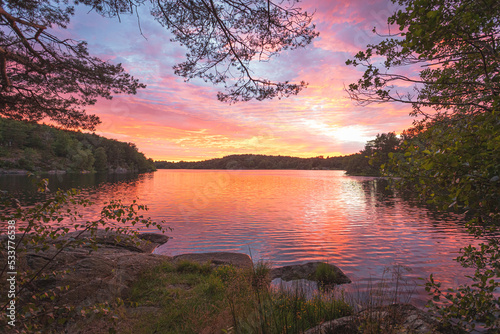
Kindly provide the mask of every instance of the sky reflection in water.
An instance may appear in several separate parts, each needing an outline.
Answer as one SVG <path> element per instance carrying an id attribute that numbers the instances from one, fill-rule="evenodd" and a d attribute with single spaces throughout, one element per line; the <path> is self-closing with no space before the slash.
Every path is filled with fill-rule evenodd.
<path id="1" fill-rule="evenodd" d="M 458 216 L 438 214 L 417 205 L 399 195 L 387 190 L 385 180 L 373 178 L 344 176 L 342 171 L 282 171 L 268 170 L 248 171 L 232 170 L 226 171 L 204 170 L 160 170 L 154 173 L 137 176 L 77 175 L 50 176 L 50 189 L 77 187 L 82 188 L 82 195 L 96 202 L 95 206 L 83 210 L 87 217 L 96 217 L 103 203 L 113 198 L 121 198 L 126 204 L 137 198 L 139 202 L 150 207 L 147 215 L 158 221 L 163 220 L 174 230 L 168 234 L 174 238 L 157 250 L 162 254 L 173 255 L 191 252 L 233 251 L 251 254 L 253 260 L 269 260 L 275 265 L 299 264 L 309 261 L 326 261 L 340 267 L 355 283 L 357 290 L 380 280 L 388 266 L 401 265 L 412 268 L 404 277 L 421 284 L 417 277 L 426 277 L 433 272 L 445 284 L 454 286 L 463 280 L 464 269 L 453 260 L 459 248 L 471 242 Z M 0 187 L 11 191 L 28 188 L 29 184 L 24 176 L 1 176 Z M 421 286 L 416 293 L 424 298 Z"/>

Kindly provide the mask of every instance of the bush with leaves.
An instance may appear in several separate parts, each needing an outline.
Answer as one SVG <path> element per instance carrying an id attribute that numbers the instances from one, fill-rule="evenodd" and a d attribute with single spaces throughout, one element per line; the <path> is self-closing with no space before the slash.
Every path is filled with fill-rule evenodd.
<path id="1" fill-rule="evenodd" d="M 404 142 L 404 152 L 391 155 L 391 163 L 384 169 L 387 175 L 402 177 L 399 181 L 400 185 L 413 190 L 422 200 L 443 210 L 453 209 L 464 214 L 468 221 L 467 225 L 468 231 L 478 239 L 478 245 L 469 245 L 463 248 L 457 260 L 462 266 L 474 269 L 471 285 L 460 285 L 456 290 L 442 291 L 440 283 L 431 276 L 426 288 L 434 297 L 430 304 L 447 320 L 458 319 L 459 323 L 465 327 L 474 327 L 474 322 L 478 322 L 489 328 L 500 329 L 500 296 L 495 291 L 500 285 L 500 239 L 498 234 L 500 222 L 500 124 L 496 115 L 487 113 L 475 116 L 436 120 L 426 124 L 422 132 Z"/>
<path id="2" fill-rule="evenodd" d="M 410 104 L 413 109 L 412 115 L 425 117 L 414 128 L 403 134 L 402 152 L 391 153 L 391 162 L 383 167 L 386 175 L 398 177 L 400 186 L 412 189 L 423 200 L 444 210 L 454 209 L 466 215 L 468 231 L 478 239 L 476 245 L 465 246 L 457 260 L 465 267 L 473 268 L 472 282 L 448 293 L 443 292 L 439 283 L 432 276 L 426 286 L 435 299 L 431 304 L 446 321 L 458 321 L 463 327 L 473 327 L 475 322 L 493 330 L 500 330 L 500 299 L 496 290 L 500 279 L 499 250 L 500 202 L 500 59 L 499 55 L 500 35 L 500 2 L 492 0 L 391 0 L 399 5 L 397 11 L 388 20 L 389 26 L 397 31 L 375 45 L 369 45 L 346 64 L 365 68 L 363 76 L 356 82 L 349 85 L 348 92 L 352 98 L 362 104 L 377 102 L 393 102 Z"/>
<path id="3" fill-rule="evenodd" d="M 97 236 L 100 229 L 114 233 L 116 240 L 127 239 L 138 244 L 139 240 L 133 237 L 140 234 L 131 227 L 155 227 L 161 231 L 165 231 L 161 224 L 144 217 L 139 213 L 148 209 L 145 205 L 141 205 L 134 201 L 129 205 L 125 205 L 119 200 L 112 200 L 103 207 L 100 213 L 100 218 L 87 220 L 79 213 L 79 209 L 94 204 L 87 199 L 81 198 L 78 190 L 73 189 L 66 191 L 57 191 L 45 201 L 32 206 L 22 207 L 19 201 L 4 193 L 0 206 L 0 221 L 5 224 L 9 221 L 16 221 L 17 233 L 14 241 L 8 238 L 1 239 L 2 246 L 1 253 L 13 249 L 16 256 L 16 266 L 11 267 L 3 253 L 0 276 L 4 280 L 7 272 L 17 271 L 16 280 L 16 326 L 9 329 L 30 332 L 43 330 L 44 326 L 52 325 L 56 319 L 60 326 L 77 314 L 82 315 L 109 312 L 109 303 L 97 304 L 84 308 L 77 308 L 71 304 L 54 305 L 53 301 L 57 300 L 59 292 L 67 290 L 69 286 L 58 286 L 52 289 L 37 288 L 35 284 L 67 273 L 67 271 L 49 271 L 56 258 L 66 249 L 79 247 L 84 244 L 94 249 L 98 247 Z M 39 268 L 33 270 L 21 266 L 21 260 L 29 250 L 37 253 L 49 250 L 53 251 L 40 255 L 46 259 L 46 263 Z M 0 308 L 4 313 L 11 300 L 4 300 L 8 294 L 3 292 Z M 42 180 L 39 184 L 39 191 L 47 191 L 48 180 Z M 7 320 L 3 317 L 2 322 Z"/>

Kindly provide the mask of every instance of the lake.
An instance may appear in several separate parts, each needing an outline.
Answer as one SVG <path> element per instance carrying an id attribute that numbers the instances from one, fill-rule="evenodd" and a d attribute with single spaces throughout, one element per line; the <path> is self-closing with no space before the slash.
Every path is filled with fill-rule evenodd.
<path id="1" fill-rule="evenodd" d="M 453 260 L 460 248 L 472 242 L 472 238 L 467 234 L 461 216 L 436 213 L 395 192 L 386 189 L 387 181 L 379 178 L 345 176 L 343 171 L 301 170 L 160 170 L 153 173 L 138 175 L 53 175 L 48 178 L 50 189 L 79 187 L 83 195 L 97 204 L 83 211 L 87 217 L 96 217 L 103 203 L 117 197 L 128 203 L 135 199 L 151 208 L 147 215 L 158 221 L 164 220 L 174 231 L 167 233 L 174 238 L 156 251 L 162 254 L 171 255 L 193 252 L 229 251 L 250 254 L 254 261 L 267 260 L 277 266 L 304 263 L 308 261 L 325 261 L 339 266 L 354 282 L 349 289 L 363 289 L 391 275 L 385 269 L 400 265 L 410 268 L 404 278 L 422 284 L 418 277 L 426 278 L 432 273 L 446 286 L 455 286 L 464 280 L 465 269 Z M 4 175 L 0 177 L 0 189 L 9 190 L 25 200 L 35 201 L 44 196 L 26 190 L 34 188 L 26 176 Z M 417 287 L 415 303 L 420 304 L 427 299 L 422 287 Z"/>

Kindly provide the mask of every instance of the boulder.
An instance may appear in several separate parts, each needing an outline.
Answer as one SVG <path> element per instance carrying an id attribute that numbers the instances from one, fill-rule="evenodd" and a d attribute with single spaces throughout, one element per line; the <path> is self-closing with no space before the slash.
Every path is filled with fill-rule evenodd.
<path id="1" fill-rule="evenodd" d="M 416 334 L 445 334 L 462 333 L 458 328 L 450 327 L 443 327 L 437 319 L 428 313 L 410 304 L 391 304 L 393 305 L 382 306 L 367 310 L 364 310 L 354 315 L 341 318 L 326 322 L 308 330 L 303 334 L 328 334 L 332 333 L 339 334 L 358 334 L 369 332 L 403 334 L 409 333 Z"/>
<path id="2" fill-rule="evenodd" d="M 99 247 L 108 251 L 114 250 L 118 252 L 125 250 L 143 253 L 150 253 L 158 246 L 167 242 L 169 237 L 160 233 L 147 233 L 139 234 L 137 239 L 132 235 L 128 235 L 99 229 L 95 235 L 95 239 Z M 71 239 L 77 238 L 85 241 L 84 247 L 90 248 L 92 235 L 90 232 L 85 232 L 81 234 L 77 231 L 68 233 L 64 236 L 57 239 L 56 243 L 64 243 Z"/>
<path id="3" fill-rule="evenodd" d="M 167 235 L 158 233 L 143 233 L 139 235 L 139 238 L 142 240 L 149 241 L 158 245 L 166 244 L 169 239 L 169 238 Z"/>
<path id="4" fill-rule="evenodd" d="M 329 334 L 333 333 L 338 334 L 359 334 L 363 333 L 359 328 L 359 324 L 358 319 L 354 316 L 348 316 L 329 321 L 314 327 L 304 332 L 304 334 Z"/>
<path id="5" fill-rule="evenodd" d="M 297 280 L 301 279 L 312 280 L 316 280 L 315 275 L 317 267 L 324 262 L 308 262 L 308 263 L 297 265 L 292 265 L 281 267 L 273 268 L 271 271 L 271 279 L 280 278 L 285 281 Z M 351 283 L 351 280 L 343 273 L 341 269 L 336 266 L 329 264 L 325 264 L 328 265 L 335 274 L 335 279 L 333 284 L 342 284 Z"/>
<path id="6" fill-rule="evenodd" d="M 243 268 L 253 268 L 253 263 L 251 259 L 247 254 L 226 252 L 211 252 L 209 253 L 197 253 L 183 254 L 172 257 L 174 261 L 179 261 L 183 260 L 195 262 L 203 264 L 208 262 L 215 265 L 232 265 L 236 267 Z"/>
<path id="7" fill-rule="evenodd" d="M 60 274 L 50 275 L 43 279 L 36 280 L 33 286 L 46 290 L 60 287 L 69 286 L 68 290 L 61 291 L 58 296 L 62 300 L 76 306 L 90 305 L 97 302 L 114 301 L 117 297 L 124 298 L 127 294 L 132 283 L 146 270 L 167 261 L 171 261 L 171 257 L 150 253 L 159 243 L 137 238 L 132 238 L 126 235 L 107 232 L 99 229 L 95 238 L 97 243 L 90 242 L 90 233 L 86 232 L 78 236 L 79 232 L 72 232 L 53 241 L 52 245 L 46 250 L 37 252 L 32 246 L 28 247 L 27 251 L 20 254 L 17 261 L 18 271 L 24 271 L 28 270 L 35 272 L 44 267 L 43 273 L 59 272 Z M 75 247 L 66 247 L 60 251 L 58 245 L 64 244 L 76 237 L 83 242 Z M 148 234 L 145 239 L 164 242 L 168 237 L 161 235 Z M 98 245 L 96 249 L 92 246 Z"/>

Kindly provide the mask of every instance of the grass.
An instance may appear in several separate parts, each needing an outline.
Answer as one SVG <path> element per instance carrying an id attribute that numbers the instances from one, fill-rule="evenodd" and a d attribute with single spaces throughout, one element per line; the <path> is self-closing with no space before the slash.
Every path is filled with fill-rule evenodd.
<path id="1" fill-rule="evenodd" d="M 218 266 L 183 261 L 179 262 L 167 262 L 145 273 L 132 287 L 127 300 L 112 312 L 115 318 L 114 323 L 110 323 L 110 316 L 99 319 L 92 319 L 79 327 L 88 329 L 85 333 L 223 333 L 238 334 L 242 333 L 275 334 L 301 333 L 322 323 L 352 314 L 349 330 L 340 332 L 351 333 L 356 332 L 366 334 L 389 333 L 399 333 L 406 329 L 401 326 L 406 319 L 404 308 L 400 308 L 398 304 L 407 302 L 412 292 L 411 286 L 404 278 L 405 267 L 395 266 L 391 271 L 387 271 L 382 280 L 362 292 L 345 294 L 343 288 L 331 287 L 312 293 L 306 286 L 294 285 L 293 288 L 278 287 L 270 285 L 270 267 L 267 263 L 259 262 L 250 270 L 243 270 L 227 265 Z M 316 275 L 329 277 L 329 271 L 319 268 Z M 339 333 L 337 329 L 325 327 L 326 332 Z M 111 324 L 113 329 L 107 331 Z"/>
<path id="2" fill-rule="evenodd" d="M 224 326 L 227 316 L 224 311 L 224 303 L 226 284 L 223 277 L 208 265 L 201 265 L 184 261 L 176 264 L 167 263 L 147 273 L 134 286 L 131 292 L 131 302 L 140 307 L 154 307 L 158 310 L 152 314 L 146 316 L 134 325 L 133 333 L 192 333 L 211 332 L 206 330 L 213 327 Z"/>
<path id="3" fill-rule="evenodd" d="M 347 297 L 348 303 L 353 306 L 356 313 L 355 319 L 353 321 L 361 334 L 393 334 L 407 332 L 407 329 L 400 327 L 406 319 L 405 308 L 400 306 L 409 304 L 412 297 L 415 291 L 416 283 L 406 278 L 405 274 L 410 271 L 410 268 L 399 265 L 395 265 L 390 267 L 385 268 L 384 273 L 380 280 L 376 283 L 370 280 L 366 291 L 351 292 Z"/>
<path id="4" fill-rule="evenodd" d="M 315 275 L 315 279 L 321 287 L 331 287 L 335 283 L 337 278 L 337 274 L 333 268 L 333 267 L 328 264 L 329 263 L 320 263 L 316 269 Z"/>
<path id="5" fill-rule="evenodd" d="M 309 299 L 301 288 L 292 291 L 271 287 L 269 278 L 270 266 L 262 262 L 256 264 L 252 270 L 244 270 L 229 266 L 220 266 L 216 267 L 189 262 L 173 263 L 169 262 L 155 268 L 147 273 L 133 286 L 128 303 L 135 305 L 137 310 L 145 310 L 140 316 L 132 317 L 119 316 L 126 322 L 118 321 L 118 332 L 123 333 L 267 333 L 299 333 L 322 322 L 351 314 L 353 309 L 343 300 L 334 298 L 330 295 L 318 295 Z"/>
<path id="6" fill-rule="evenodd" d="M 348 315 L 352 314 L 352 309 L 346 302 L 341 299 L 332 299 L 330 295 L 322 295 L 318 294 L 311 298 L 307 296 L 304 290 L 299 286 L 293 291 L 283 290 L 267 291 L 259 297 L 259 308 L 254 311 L 250 316 L 240 319 L 237 332 L 244 333 L 300 333 L 321 323 Z"/>

